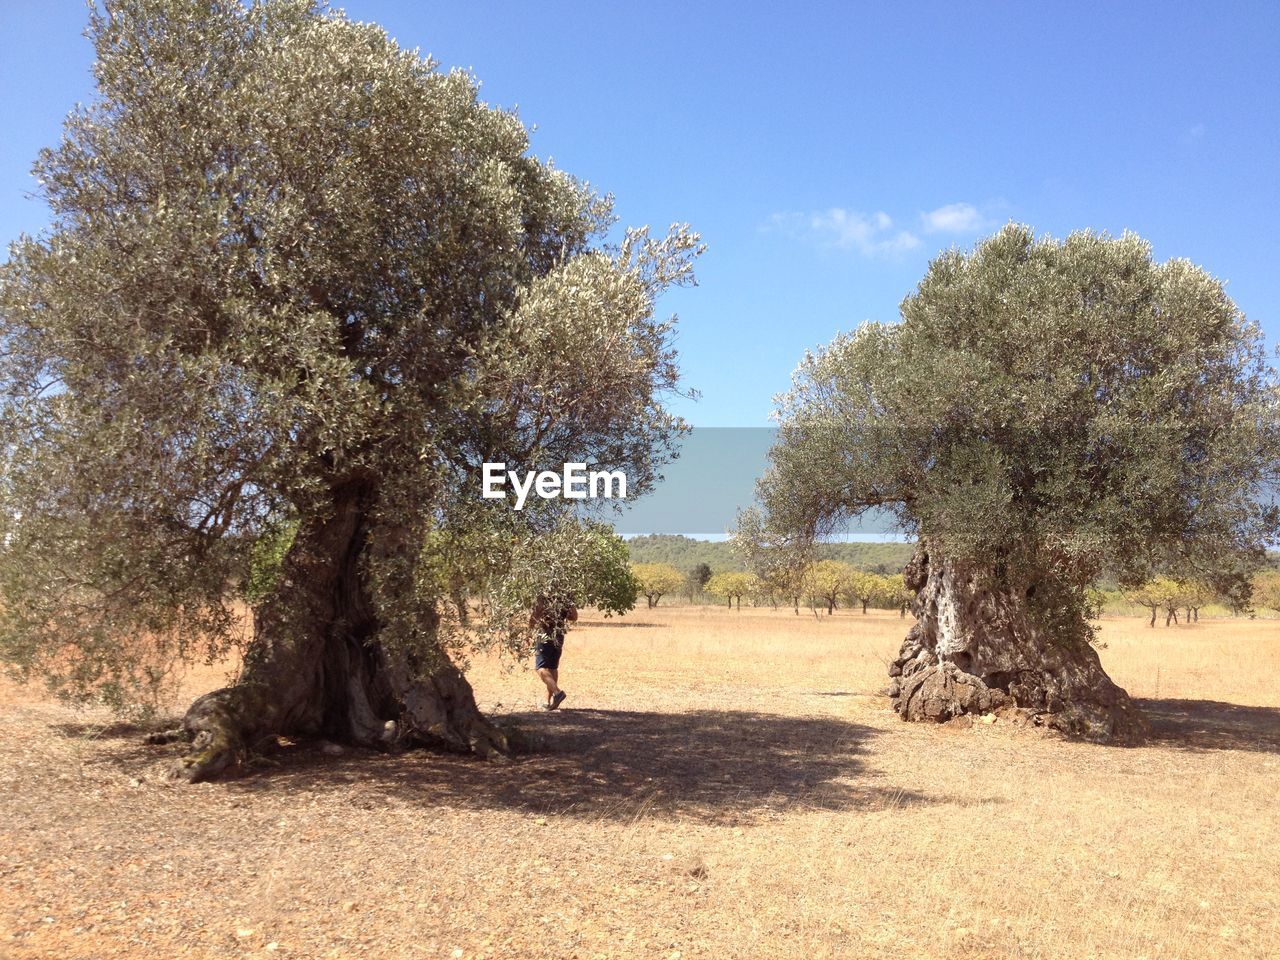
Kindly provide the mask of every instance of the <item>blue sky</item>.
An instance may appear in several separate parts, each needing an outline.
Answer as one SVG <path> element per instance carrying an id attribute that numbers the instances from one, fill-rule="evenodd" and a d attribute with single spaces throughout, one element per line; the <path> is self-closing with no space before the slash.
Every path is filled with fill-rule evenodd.
<path id="1" fill-rule="evenodd" d="M 683 370 L 704 398 L 678 407 L 697 426 L 761 426 L 803 351 L 866 319 L 889 320 L 938 250 L 971 242 L 1011 218 L 1058 236 L 1079 228 L 1137 232 L 1151 241 L 1159 258 L 1185 256 L 1223 279 L 1242 310 L 1262 324 L 1272 345 L 1280 338 L 1280 3 L 979 4 L 467 3 L 352 0 L 343 6 L 356 19 L 377 21 L 402 43 L 476 72 L 488 102 L 515 108 L 536 130 L 533 151 L 616 196 L 618 213 L 629 224 L 691 222 L 709 244 L 696 289 L 669 294 L 662 306 L 681 315 Z M 39 147 L 54 141 L 67 109 L 93 95 L 80 0 L 0 4 L 0 240 L 41 229 L 47 219 L 27 171 Z"/>

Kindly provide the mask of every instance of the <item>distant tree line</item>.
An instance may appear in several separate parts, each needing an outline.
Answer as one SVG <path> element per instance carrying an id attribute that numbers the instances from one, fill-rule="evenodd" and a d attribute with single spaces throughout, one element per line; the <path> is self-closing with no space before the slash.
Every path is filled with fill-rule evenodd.
<path id="1" fill-rule="evenodd" d="M 865 615 L 871 607 L 894 610 L 904 617 L 912 598 L 900 574 L 886 574 L 860 568 L 837 560 L 823 559 L 808 564 L 791 574 L 783 575 L 731 569 L 714 572 L 708 563 L 699 563 L 684 572 L 667 563 L 640 563 L 632 565 L 631 572 L 649 608 L 657 607 L 664 596 L 683 594 L 692 602 L 701 595 L 726 603 L 731 608 L 740 608 L 744 599 L 754 606 L 791 606 L 798 615 L 802 606 L 831 615 L 838 608 L 860 609 Z"/>
<path id="2" fill-rule="evenodd" d="M 704 566 L 711 572 L 746 572 L 750 568 L 743 555 L 728 541 L 715 542 L 678 535 L 658 534 L 632 537 L 627 540 L 628 553 L 633 564 L 667 564 L 685 575 L 695 568 Z M 825 543 L 817 545 L 815 558 L 836 560 L 864 570 L 882 574 L 898 573 L 911 556 L 914 545 L 906 542 L 874 543 Z"/>
<path id="3" fill-rule="evenodd" d="M 900 573 L 888 574 L 832 559 L 823 559 L 791 567 L 714 570 L 709 563 L 700 562 L 683 571 L 669 563 L 632 563 L 631 574 L 649 608 L 658 607 L 663 597 L 682 596 L 692 603 L 703 597 L 740 609 L 744 600 L 751 606 L 791 606 L 798 615 L 802 607 L 833 614 L 838 609 L 858 609 L 865 615 L 870 608 L 895 610 L 904 617 L 913 598 Z M 1254 576 L 1250 605 L 1220 594 L 1207 582 L 1160 576 L 1127 590 L 1113 585 L 1095 587 L 1089 594 L 1095 616 L 1127 606 L 1143 608 L 1150 612 L 1149 625 L 1154 628 L 1162 614 L 1166 625 L 1198 622 L 1201 610 L 1211 605 L 1235 615 L 1262 612 L 1280 614 L 1280 571 L 1269 569 Z"/>
<path id="4" fill-rule="evenodd" d="M 1280 572 L 1270 569 L 1257 573 L 1252 579 L 1252 587 L 1248 604 L 1243 603 L 1237 598 L 1221 594 L 1205 581 L 1159 576 L 1128 590 L 1097 591 L 1096 606 L 1101 609 L 1110 601 L 1119 599 L 1128 604 L 1144 608 L 1150 612 L 1149 626 L 1154 628 L 1160 614 L 1164 615 L 1165 627 L 1177 624 L 1198 622 L 1201 609 L 1212 604 L 1224 608 L 1233 615 L 1249 613 L 1255 615 L 1259 612 L 1280 613 Z"/>

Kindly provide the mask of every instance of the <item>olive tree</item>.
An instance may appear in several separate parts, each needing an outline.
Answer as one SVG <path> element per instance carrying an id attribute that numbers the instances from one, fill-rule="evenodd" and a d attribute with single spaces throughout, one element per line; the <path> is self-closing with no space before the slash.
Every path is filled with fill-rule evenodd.
<path id="1" fill-rule="evenodd" d="M 459 626 L 467 629 L 472 647 L 504 645 L 523 655 L 539 636 L 527 630 L 527 615 L 539 598 L 593 607 L 607 617 L 632 610 L 638 596 L 638 584 L 632 575 L 626 543 L 610 526 L 563 510 L 551 510 L 549 516 L 534 524 L 517 512 L 476 519 L 455 528 L 432 530 L 424 551 L 421 575 L 434 581 L 434 590 L 450 601 Z M 471 615 L 473 605 L 484 615 L 478 620 Z"/>
<path id="2" fill-rule="evenodd" d="M 815 605 L 821 604 L 826 607 L 828 615 L 833 615 L 834 611 L 849 590 L 851 582 L 857 573 L 851 565 L 835 560 L 826 559 L 814 562 L 808 571 L 806 578 L 811 599 Z"/>
<path id="3" fill-rule="evenodd" d="M 697 594 L 704 591 L 713 574 L 709 565 L 704 562 L 696 565 L 688 570 L 685 577 L 684 586 L 689 602 L 693 603 Z"/>
<path id="4" fill-rule="evenodd" d="M 637 583 L 640 594 L 645 595 L 649 609 L 657 607 L 662 596 L 675 592 L 685 580 L 677 569 L 669 564 L 661 563 L 632 564 L 631 572 Z"/>
<path id="5" fill-rule="evenodd" d="M 968 253 L 954 249 L 934 259 L 918 288 L 902 302 L 900 324 L 869 323 L 804 357 L 779 407 L 780 433 L 759 488 L 760 511 L 742 518 L 739 535 L 773 549 L 798 549 L 843 528 L 848 520 L 872 508 L 888 512 L 920 545 L 904 574 L 918 617 L 890 670 L 893 705 L 907 719 L 943 719 L 963 713 L 1013 705 L 1047 726 L 1094 739 L 1124 741 L 1141 735 L 1144 723 L 1127 695 L 1108 678 L 1093 647 L 1086 590 L 1105 570 L 1124 584 L 1140 583 L 1162 569 L 1205 581 L 1229 595 L 1248 591 L 1246 571 L 1276 530 L 1276 509 L 1260 495 L 1276 473 L 1276 383 L 1258 327 L 1244 318 L 1216 279 L 1184 260 L 1155 263 L 1149 245 L 1131 233 L 1115 239 L 1083 231 L 1058 242 L 1012 224 Z"/>
<path id="6" fill-rule="evenodd" d="M 1212 585 L 1200 580 L 1192 580 L 1185 583 L 1186 590 L 1184 599 L 1187 623 L 1198 622 L 1200 609 L 1204 606 L 1213 602 L 1216 597 L 1216 593 Z"/>
<path id="7" fill-rule="evenodd" d="M 1280 613 L 1280 574 L 1271 569 L 1257 574 L 1253 582 L 1252 601 L 1256 609 Z"/>
<path id="8" fill-rule="evenodd" d="M 757 510 L 749 510 L 740 515 L 732 539 L 733 549 L 743 557 L 761 589 L 774 599 L 790 600 L 795 616 L 800 614 L 800 601 L 809 589 L 808 580 L 813 565 L 808 549 L 797 548 L 795 544 L 766 536 L 763 519 Z"/>
<path id="9" fill-rule="evenodd" d="M 903 574 L 899 573 L 884 577 L 884 601 L 887 609 L 895 609 L 899 612 L 900 618 L 905 618 L 906 613 L 915 597 L 914 593 L 906 587 Z"/>
<path id="10" fill-rule="evenodd" d="M 1168 577 L 1159 576 L 1138 584 L 1123 592 L 1124 598 L 1130 603 L 1151 610 L 1148 626 L 1154 628 L 1159 610 L 1163 607 L 1167 608 L 1177 595 L 1179 589 L 1177 583 Z"/>
<path id="11" fill-rule="evenodd" d="M 713 575 L 707 583 L 705 588 L 706 592 L 716 597 L 725 599 L 731 609 L 736 598 L 739 610 L 743 596 L 750 595 L 758 588 L 758 580 L 750 573 L 729 571 Z"/>
<path id="12" fill-rule="evenodd" d="M 90 12 L 97 99 L 69 116 L 61 142 L 40 155 L 35 170 L 54 221 L 41 236 L 21 238 L 0 270 L 0 499 L 0 652 L 26 674 L 44 674 L 61 693 L 124 702 L 154 678 L 154 661 L 222 656 L 233 642 L 255 546 L 291 524 L 295 531 L 273 583 L 256 602 L 240 680 L 193 703 L 184 721 L 194 746 L 176 772 L 195 780 L 223 771 L 262 736 L 313 733 L 376 747 L 424 741 L 482 754 L 506 751 L 506 738 L 480 714 L 459 665 L 472 635 L 448 615 L 450 584 L 477 573 L 524 571 L 535 581 L 573 563 L 573 540 L 551 506 L 516 511 L 480 496 L 480 463 L 502 461 L 520 471 L 579 461 L 627 473 L 631 494 L 644 492 L 685 426 L 663 404 L 679 386 L 672 321 L 655 317 L 655 300 L 667 286 L 689 282 L 698 239 L 683 226 L 660 238 L 634 230 L 610 246 L 611 204 L 580 181 L 529 154 L 528 132 L 515 115 L 480 103 L 475 80 L 399 47 L 374 25 L 357 23 L 310 0 L 107 0 Z M 514 645 L 519 616 L 511 607 L 491 614 Z M 537 585 L 528 580 L 497 595 L 525 599 Z M 539 562 L 549 539 L 559 543 L 556 563 Z"/>
<path id="13" fill-rule="evenodd" d="M 1196 586 L 1192 583 L 1163 576 L 1159 576 L 1130 590 L 1125 595 L 1131 602 L 1152 610 L 1149 626 L 1154 627 L 1157 614 L 1162 607 L 1165 611 L 1165 627 L 1178 622 L 1177 610 L 1181 608 L 1187 607 L 1187 622 L 1191 620 L 1190 608 L 1196 597 Z"/>
<path id="14" fill-rule="evenodd" d="M 853 570 L 848 579 L 845 586 L 845 593 L 849 600 L 851 606 L 856 604 L 860 605 L 862 614 L 866 616 L 868 607 L 872 603 L 878 601 L 885 596 L 887 589 L 885 578 L 872 572 L 861 570 Z"/>

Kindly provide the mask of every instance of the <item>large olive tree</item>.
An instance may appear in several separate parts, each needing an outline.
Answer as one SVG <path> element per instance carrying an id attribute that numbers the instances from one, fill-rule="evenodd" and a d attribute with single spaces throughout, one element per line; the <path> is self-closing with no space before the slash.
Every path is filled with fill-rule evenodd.
<path id="1" fill-rule="evenodd" d="M 375 26 L 352 22 L 310 0 L 106 0 L 90 19 L 98 98 L 68 118 L 62 143 L 42 154 L 35 169 L 54 218 L 46 233 L 18 241 L 0 272 L 0 464 L 0 653 L 69 695 L 126 701 L 177 659 L 220 656 L 237 637 L 237 597 L 249 581 L 255 544 L 297 528 L 278 575 L 258 604 L 239 682 L 197 700 L 184 721 L 195 746 L 178 771 L 192 780 L 217 774 L 262 736 L 314 732 L 364 745 L 427 740 L 481 753 L 506 750 L 505 737 L 481 716 L 456 660 L 471 633 L 448 617 L 450 592 L 463 580 L 516 569 L 566 572 L 578 553 L 558 511 L 532 507 L 518 514 L 480 496 L 479 463 L 504 460 L 515 470 L 580 461 L 626 471 L 631 493 L 644 492 L 683 426 L 662 404 L 678 384 L 672 322 L 654 318 L 654 300 L 666 286 L 688 282 L 698 240 L 683 227 L 658 240 L 639 230 L 611 248 L 602 239 L 612 220 L 608 199 L 528 153 L 528 134 L 516 116 L 479 103 L 474 80 L 400 48 Z M 564 546 L 554 564 L 527 560 L 541 542 Z"/>
<path id="2" fill-rule="evenodd" d="M 1165 569 L 1206 580 L 1230 595 L 1247 588 L 1246 571 L 1276 530 L 1276 512 L 1263 496 L 1276 466 L 1276 382 L 1258 328 L 1244 319 L 1217 281 L 1185 260 L 1154 263 L 1149 246 L 1132 234 L 1117 239 L 1081 232 L 1056 242 L 1011 225 L 970 252 L 943 253 L 902 306 L 899 325 L 867 324 L 804 359 L 780 405 L 780 435 L 759 490 L 762 508 L 742 516 L 738 537 L 755 553 L 798 551 L 867 509 L 887 510 L 920 544 L 905 572 L 918 618 L 890 671 L 894 704 L 905 719 L 941 718 L 1012 705 L 1050 726 L 1094 739 L 1123 741 L 1141 735 L 1143 723 L 1126 694 L 1107 677 L 1093 648 L 1086 588 L 1104 571 L 1131 585 Z"/>

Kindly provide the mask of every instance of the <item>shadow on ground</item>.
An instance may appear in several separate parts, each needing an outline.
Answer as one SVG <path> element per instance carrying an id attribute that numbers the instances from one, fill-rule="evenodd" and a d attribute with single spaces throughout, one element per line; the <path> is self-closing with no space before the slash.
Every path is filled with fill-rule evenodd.
<path id="1" fill-rule="evenodd" d="M 877 730 L 837 719 L 795 717 L 744 711 L 699 711 L 680 713 L 598 710 L 568 710 L 561 713 L 508 714 L 503 720 L 530 742 L 533 752 L 505 765 L 419 752 L 393 758 L 353 757 L 347 763 L 305 757 L 265 776 L 238 781 L 244 789 L 290 789 L 294 778 L 306 780 L 313 789 L 321 783 L 350 784 L 353 777 L 365 777 L 369 790 L 424 804 L 510 809 L 621 820 L 650 815 L 724 823 L 748 823 L 788 809 L 855 810 L 924 802 L 924 797 L 870 783 L 863 762 L 866 746 Z"/>
<path id="2" fill-rule="evenodd" d="M 80 721 L 51 724 L 51 728 L 62 736 L 71 739 L 98 740 L 141 739 L 170 727 L 179 726 L 180 719 L 164 721 L 139 721 L 121 720 L 105 722 Z"/>
<path id="3" fill-rule="evenodd" d="M 281 748 L 253 763 L 245 774 L 227 782 L 227 790 L 247 793 L 340 790 L 349 793 L 353 807 L 374 808 L 390 799 L 425 806 L 516 810 L 599 819 L 629 820 L 648 815 L 729 824 L 754 822 L 796 809 L 873 810 L 932 802 L 931 798 L 884 785 L 865 769 L 864 756 L 876 729 L 837 719 L 796 717 L 754 712 L 710 710 L 676 713 L 577 709 L 560 712 L 514 713 L 498 719 L 516 730 L 532 751 L 504 764 L 420 750 L 392 756 L 353 748 L 338 756 L 325 755 L 316 743 Z M 123 741 L 100 760 L 137 775 L 151 776 L 184 749 L 181 743 L 152 748 L 118 731 Z"/>
<path id="4" fill-rule="evenodd" d="M 586 629 L 603 629 L 607 628 L 628 629 L 647 629 L 660 628 L 662 624 L 647 622 L 609 619 L 604 621 L 596 621 L 580 622 L 575 625 L 575 630 Z"/>
<path id="5" fill-rule="evenodd" d="M 1243 706 L 1218 701 L 1177 699 L 1137 699 L 1136 703 L 1146 713 L 1151 725 L 1151 742 L 1194 750 L 1222 749 L 1280 753 L 1280 708 Z"/>

